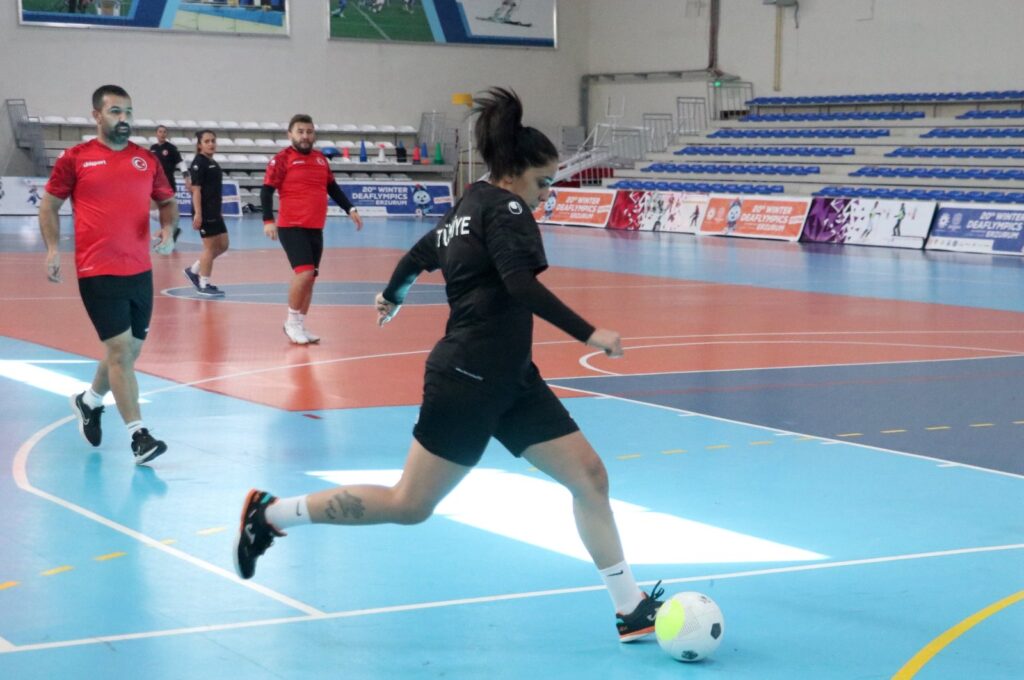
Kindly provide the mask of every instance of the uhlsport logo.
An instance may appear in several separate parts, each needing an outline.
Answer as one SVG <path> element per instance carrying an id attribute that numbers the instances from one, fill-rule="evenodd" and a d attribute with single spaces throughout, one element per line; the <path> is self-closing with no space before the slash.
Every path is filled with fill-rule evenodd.
<path id="1" fill-rule="evenodd" d="M 140 157 L 136 156 L 132 158 L 132 164 L 137 170 L 141 171 L 145 171 L 149 168 L 146 160 Z"/>

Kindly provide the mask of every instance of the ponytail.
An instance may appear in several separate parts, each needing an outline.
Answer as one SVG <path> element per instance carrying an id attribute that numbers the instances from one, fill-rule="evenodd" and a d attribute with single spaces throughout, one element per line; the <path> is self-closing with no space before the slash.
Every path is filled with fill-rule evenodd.
<path id="1" fill-rule="evenodd" d="M 478 116 L 475 126 L 475 136 L 479 151 L 494 179 L 500 179 L 519 176 L 529 168 L 543 166 L 558 159 L 558 150 L 546 135 L 534 128 L 522 126 L 523 107 L 521 101 L 512 90 L 493 86 L 481 96 L 474 99 L 475 106 L 473 110 Z"/>

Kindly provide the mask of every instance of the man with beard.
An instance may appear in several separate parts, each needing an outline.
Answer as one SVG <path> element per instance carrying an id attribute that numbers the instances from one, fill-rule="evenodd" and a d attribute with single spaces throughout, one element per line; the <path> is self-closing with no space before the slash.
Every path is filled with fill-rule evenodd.
<path id="1" fill-rule="evenodd" d="M 61 283 L 59 209 L 67 198 L 72 198 L 75 239 L 75 261 L 80 294 L 86 310 L 105 349 L 89 390 L 71 397 L 72 410 L 78 418 L 80 434 L 93 446 L 100 446 L 104 394 L 112 391 L 116 406 L 129 431 L 135 464 L 146 464 L 167 450 L 166 444 L 152 436 L 141 419 L 139 392 L 134 366 L 148 332 L 153 304 L 152 264 L 150 259 L 149 210 L 151 199 L 158 204 L 162 239 L 156 250 L 166 254 L 173 248 L 172 229 L 177 226 L 178 212 L 174 194 L 155 155 L 129 141 L 133 116 L 132 102 L 127 92 L 117 85 L 103 85 L 92 96 L 93 116 L 97 126 L 97 138 L 64 151 L 57 160 L 46 186 L 39 213 L 40 228 L 47 248 L 46 268 L 49 281 Z"/>
<path id="2" fill-rule="evenodd" d="M 312 118 L 305 114 L 297 114 L 289 121 L 288 134 L 291 145 L 277 154 L 268 164 L 261 193 L 261 199 L 265 234 L 273 240 L 279 240 L 294 272 L 289 288 L 288 300 L 289 308 L 283 331 L 292 343 L 302 345 L 319 342 L 320 338 L 305 328 L 305 317 L 308 313 L 323 249 L 323 230 L 326 219 L 328 196 L 351 217 L 359 231 L 363 225 L 360 215 L 336 182 L 325 156 L 314 147 L 316 136 Z M 273 208 L 273 195 L 276 190 L 280 192 L 280 212 L 275 220 Z"/>

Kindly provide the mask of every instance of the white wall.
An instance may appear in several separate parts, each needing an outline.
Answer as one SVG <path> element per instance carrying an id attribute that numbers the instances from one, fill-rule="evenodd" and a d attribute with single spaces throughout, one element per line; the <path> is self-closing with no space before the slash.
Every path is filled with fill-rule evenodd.
<path id="1" fill-rule="evenodd" d="M 512 86 L 524 100 L 527 123 L 546 131 L 557 144 L 559 126 L 575 123 L 578 117 L 578 81 L 586 60 L 585 26 L 589 12 L 588 0 L 560 0 L 558 49 L 491 48 L 328 41 L 327 0 L 292 0 L 290 10 L 291 34 L 290 39 L 130 31 L 78 30 L 19 26 L 14 1 L 0 0 L 0 98 L 26 98 L 31 115 L 89 115 L 91 91 L 107 82 L 123 85 L 132 95 L 136 118 L 159 118 L 287 120 L 294 112 L 305 112 L 322 121 L 419 125 L 421 112 L 434 110 L 450 112 L 455 120 L 466 111 L 449 104 L 452 93 L 477 91 L 491 85 Z M 8 122 L 0 120 L 0 174 L 12 174 L 25 165 L 22 154 L 12 149 Z"/>

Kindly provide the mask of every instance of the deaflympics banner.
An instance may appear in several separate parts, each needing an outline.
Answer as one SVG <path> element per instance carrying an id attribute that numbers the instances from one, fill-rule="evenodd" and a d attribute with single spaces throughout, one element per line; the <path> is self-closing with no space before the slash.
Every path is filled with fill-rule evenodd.
<path id="1" fill-rule="evenodd" d="M 810 204 L 811 198 L 712 195 L 699 233 L 706 234 L 794 241 L 799 239 Z"/>
<path id="2" fill-rule="evenodd" d="M 38 177 L 5 176 L 0 178 L 0 215 L 37 215 L 47 179 Z M 72 205 L 70 199 L 61 206 L 60 215 L 72 215 Z"/>
<path id="3" fill-rule="evenodd" d="M 242 213 L 239 189 L 239 184 L 235 181 L 225 180 L 222 184 L 222 215 L 226 217 L 240 217 Z M 192 215 L 192 196 L 182 181 L 175 184 L 176 196 L 180 215 L 188 216 Z"/>
<path id="4" fill-rule="evenodd" d="M 539 224 L 557 224 L 603 228 L 607 225 L 616 195 L 616 190 L 596 189 L 582 189 L 562 187 L 556 187 L 551 189 L 548 199 L 534 211 L 534 216 Z"/>
<path id="5" fill-rule="evenodd" d="M 696 233 L 706 211 L 709 199 L 708 195 L 671 192 L 619 191 L 614 204 L 607 228 L 616 229 Z"/>
<path id="6" fill-rule="evenodd" d="M 800 241 L 882 246 L 921 249 L 929 232 L 936 206 L 935 202 L 887 200 L 852 198 L 828 198 L 820 197 L 813 200 Z"/>
<path id="7" fill-rule="evenodd" d="M 944 250 L 965 252 L 1022 255 L 1024 250 L 1024 208 L 1001 205 L 944 203 L 939 205 L 926 246 L 927 250 Z"/>

